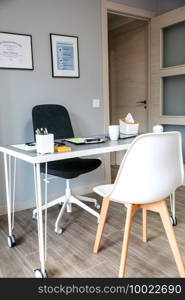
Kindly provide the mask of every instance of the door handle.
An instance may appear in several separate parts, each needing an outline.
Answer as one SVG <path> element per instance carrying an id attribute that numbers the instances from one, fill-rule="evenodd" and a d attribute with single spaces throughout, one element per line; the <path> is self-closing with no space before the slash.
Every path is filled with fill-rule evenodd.
<path id="1" fill-rule="evenodd" d="M 136 103 L 139 104 L 143 104 L 144 105 L 144 109 L 147 109 L 147 101 L 145 100 L 141 101 L 137 101 Z"/>
<path id="2" fill-rule="evenodd" d="M 146 105 L 147 103 L 147 101 L 145 100 L 141 101 L 138 101 L 135 103 L 142 104 Z"/>

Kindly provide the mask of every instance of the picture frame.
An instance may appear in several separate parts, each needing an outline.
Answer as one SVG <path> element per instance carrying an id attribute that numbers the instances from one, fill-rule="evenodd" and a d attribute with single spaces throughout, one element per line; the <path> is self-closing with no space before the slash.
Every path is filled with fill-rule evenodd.
<path id="1" fill-rule="evenodd" d="M 79 61 L 79 46 L 78 37 L 76 36 L 72 36 L 59 34 L 55 34 L 51 33 L 50 36 L 51 53 L 52 71 L 52 77 L 56 77 L 61 78 L 59 77 L 68 78 L 79 78 L 80 76 Z"/>
<path id="2" fill-rule="evenodd" d="M 0 69 L 5 69 L 26 70 L 32 70 L 34 69 L 33 60 L 32 36 L 27 34 L 17 33 L 4 32 L 0 32 Z"/>

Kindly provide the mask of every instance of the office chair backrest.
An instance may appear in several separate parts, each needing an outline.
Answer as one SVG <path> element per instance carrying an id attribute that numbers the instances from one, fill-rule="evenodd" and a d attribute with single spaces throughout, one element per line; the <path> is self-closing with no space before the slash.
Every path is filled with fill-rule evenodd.
<path id="1" fill-rule="evenodd" d="M 37 128 L 47 128 L 48 132 L 54 134 L 54 138 L 57 139 L 69 138 L 74 137 L 74 133 L 72 127 L 70 119 L 68 112 L 65 107 L 64 107 L 60 105 L 51 104 L 48 104 L 44 105 L 40 105 L 33 107 L 32 112 L 32 116 L 34 135 Z"/>
<path id="2" fill-rule="evenodd" d="M 122 162 L 111 193 L 109 197 L 115 200 L 136 204 L 139 203 L 143 203 L 155 202 L 165 198 L 175 191 L 177 187 L 183 184 L 184 174 L 182 151 L 182 144 L 180 132 L 167 132 L 165 133 L 157 133 L 145 134 L 137 137 L 127 152 Z"/>

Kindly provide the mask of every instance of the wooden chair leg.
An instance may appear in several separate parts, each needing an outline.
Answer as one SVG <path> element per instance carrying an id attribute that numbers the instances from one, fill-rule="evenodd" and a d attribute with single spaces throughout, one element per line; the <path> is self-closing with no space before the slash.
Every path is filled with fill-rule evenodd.
<path id="1" fill-rule="evenodd" d="M 162 200 L 160 206 L 160 215 L 168 238 L 170 246 L 174 256 L 180 276 L 184 278 L 185 276 L 185 268 L 180 252 L 175 235 L 170 219 L 170 218 L 165 200 Z"/>
<path id="2" fill-rule="evenodd" d="M 143 242 L 145 242 L 146 244 L 147 240 L 147 210 L 143 208 L 142 211 L 143 226 Z"/>
<path id="3" fill-rule="evenodd" d="M 110 203 L 110 199 L 108 198 L 104 198 L 103 200 L 100 216 L 100 218 L 97 231 L 95 242 L 93 250 L 94 253 L 97 253 L 99 249 L 100 244 L 103 231 L 105 224 Z"/>
<path id="4" fill-rule="evenodd" d="M 128 252 L 128 245 L 130 237 L 131 226 L 132 222 L 132 218 L 135 212 L 135 208 L 133 204 L 128 204 L 126 219 L 125 226 L 123 242 L 121 257 L 120 267 L 119 272 L 119 278 L 123 278 L 125 274 L 125 270 L 127 258 Z"/>

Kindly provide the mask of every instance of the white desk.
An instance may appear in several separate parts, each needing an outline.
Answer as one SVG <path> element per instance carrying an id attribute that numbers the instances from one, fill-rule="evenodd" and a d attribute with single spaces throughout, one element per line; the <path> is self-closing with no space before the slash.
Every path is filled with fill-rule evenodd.
<path id="1" fill-rule="evenodd" d="M 114 152 L 118 151 L 127 150 L 134 138 L 130 138 L 116 141 L 108 141 L 104 143 L 100 144 L 76 145 L 69 144 L 72 148 L 72 152 L 61 153 L 57 153 L 41 155 L 37 154 L 35 150 L 31 151 L 24 151 L 12 146 L 0 146 L 0 152 L 4 153 L 4 166 L 5 170 L 6 192 L 7 205 L 8 219 L 8 228 L 9 234 L 8 238 L 9 246 L 14 246 L 14 238 L 12 224 L 12 218 L 11 214 L 14 209 L 15 193 L 16 164 L 16 158 L 27 162 L 33 165 L 34 175 L 35 188 L 36 200 L 36 207 L 38 210 L 38 216 L 37 220 L 38 228 L 39 252 L 39 255 L 41 267 L 40 269 L 35 270 L 35 277 L 47 277 L 47 273 L 45 269 L 46 252 L 43 221 L 42 208 L 41 182 L 40 169 L 40 163 L 44 163 L 47 165 L 48 162 L 77 157 L 81 157 L 86 156 Z M 47 199 L 47 184 L 45 179 L 45 196 Z M 14 160 L 12 165 L 11 158 Z M 47 174 L 44 175 L 47 177 Z"/>

